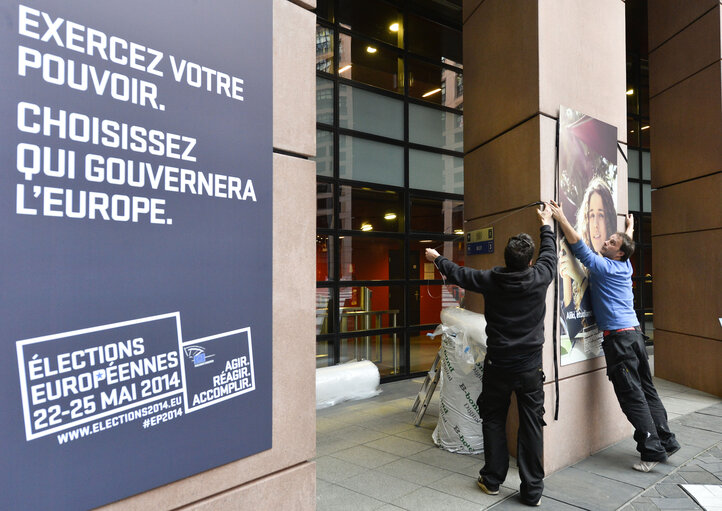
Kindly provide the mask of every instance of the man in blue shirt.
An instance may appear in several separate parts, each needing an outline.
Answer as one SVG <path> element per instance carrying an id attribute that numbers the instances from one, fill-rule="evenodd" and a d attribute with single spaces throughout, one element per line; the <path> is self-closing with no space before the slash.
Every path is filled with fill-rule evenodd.
<path id="1" fill-rule="evenodd" d="M 626 233 L 618 232 L 605 241 L 598 255 L 591 251 L 568 221 L 559 205 L 551 202 L 552 217 L 558 222 L 574 254 L 589 269 L 591 300 L 598 327 L 605 332 L 602 346 L 607 364 L 607 374 L 612 383 L 621 408 L 635 429 L 634 436 L 642 460 L 632 466 L 635 470 L 647 472 L 681 448 L 668 426 L 667 414 L 654 386 L 643 336 L 633 307 L 632 268 L 629 258 L 634 253 L 633 230 L 633 218 L 631 214 L 626 216 Z"/>

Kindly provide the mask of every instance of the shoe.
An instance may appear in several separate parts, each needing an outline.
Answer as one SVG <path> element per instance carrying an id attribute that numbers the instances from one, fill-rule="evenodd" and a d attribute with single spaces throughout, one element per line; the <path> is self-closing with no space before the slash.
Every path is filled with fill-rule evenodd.
<path id="1" fill-rule="evenodd" d="M 526 505 L 530 506 L 537 507 L 541 505 L 541 498 L 535 503 L 529 502 L 522 500 L 522 502 Z"/>
<path id="2" fill-rule="evenodd" d="M 494 490 L 490 489 L 486 484 L 483 479 L 483 476 L 480 475 L 477 481 L 477 484 L 481 490 L 485 493 L 489 495 L 496 495 L 500 494 L 498 489 Z"/>
<path id="3" fill-rule="evenodd" d="M 674 454 L 680 450 L 681 446 L 678 444 L 677 446 L 672 448 L 668 450 L 666 450 L 667 456 L 670 456 Z"/>
<path id="4" fill-rule="evenodd" d="M 640 461 L 639 463 L 635 463 L 633 466 L 634 469 L 641 472 L 648 472 L 652 470 L 659 462 L 657 461 Z"/>

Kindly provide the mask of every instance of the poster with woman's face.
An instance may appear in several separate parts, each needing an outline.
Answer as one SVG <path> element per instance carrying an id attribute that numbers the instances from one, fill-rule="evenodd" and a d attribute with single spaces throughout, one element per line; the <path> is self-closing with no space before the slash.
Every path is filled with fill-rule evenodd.
<path id="1" fill-rule="evenodd" d="M 598 253 L 604 243 L 617 229 L 616 213 L 617 195 L 617 128 L 570 108 L 561 106 L 559 132 L 559 181 L 558 198 L 565 215 L 581 235 L 584 242 L 594 251 Z M 597 328 L 590 297 L 591 290 L 586 268 L 574 257 L 563 237 L 559 246 L 559 301 L 561 342 L 560 347 L 560 358 L 562 366 L 602 355 L 601 344 L 602 334 Z"/>

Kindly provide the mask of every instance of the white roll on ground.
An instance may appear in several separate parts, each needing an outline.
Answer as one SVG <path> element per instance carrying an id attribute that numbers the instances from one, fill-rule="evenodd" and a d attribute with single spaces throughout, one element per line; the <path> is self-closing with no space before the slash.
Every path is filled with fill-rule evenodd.
<path id="1" fill-rule="evenodd" d="M 350 362 L 329 367 L 320 368 L 316 369 L 316 410 L 329 407 L 344 401 L 370 398 L 377 395 L 381 392 L 379 388 L 380 378 L 378 367 L 372 362 L 367 360 L 358 362 Z"/>

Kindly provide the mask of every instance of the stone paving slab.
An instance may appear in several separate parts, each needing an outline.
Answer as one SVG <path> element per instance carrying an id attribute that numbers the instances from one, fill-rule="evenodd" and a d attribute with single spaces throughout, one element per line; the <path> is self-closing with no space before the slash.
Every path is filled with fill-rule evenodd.
<path id="1" fill-rule="evenodd" d="M 641 488 L 637 486 L 610 479 L 572 466 L 555 473 L 545 479 L 544 495 L 556 500 L 592 511 L 600 511 L 615 510 L 619 508 L 641 492 Z"/>

